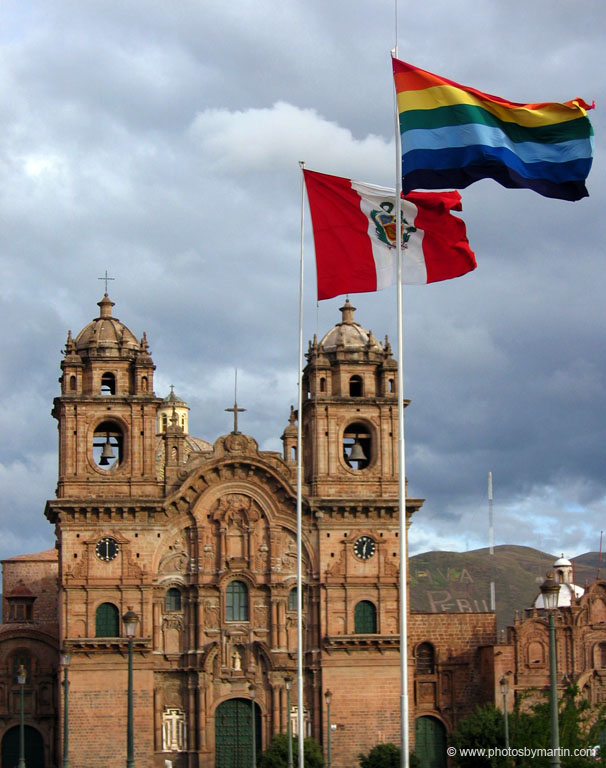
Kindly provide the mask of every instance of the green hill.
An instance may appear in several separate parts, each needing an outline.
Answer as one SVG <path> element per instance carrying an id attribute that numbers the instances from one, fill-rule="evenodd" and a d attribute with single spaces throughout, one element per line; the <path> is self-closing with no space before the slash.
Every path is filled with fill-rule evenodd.
<path id="1" fill-rule="evenodd" d="M 547 573 L 559 555 L 552 555 L 529 547 L 510 545 L 495 546 L 492 557 L 488 548 L 461 553 L 436 551 L 410 556 L 410 604 L 412 610 L 431 612 L 482 612 L 490 610 L 490 582 L 494 579 L 498 626 L 500 630 L 513 622 L 516 610 L 522 613 L 523 609 L 531 606 Z M 582 586 L 596 579 L 599 553 L 587 553 L 574 559 L 574 582 Z M 602 567 L 601 576 L 606 578 L 606 567 Z"/>

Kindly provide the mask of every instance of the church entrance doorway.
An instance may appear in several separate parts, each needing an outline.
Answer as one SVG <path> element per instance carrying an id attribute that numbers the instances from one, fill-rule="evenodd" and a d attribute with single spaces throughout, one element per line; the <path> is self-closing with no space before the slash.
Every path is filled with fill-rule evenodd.
<path id="1" fill-rule="evenodd" d="M 415 753 L 419 759 L 421 768 L 446 768 L 446 731 L 443 723 L 436 718 L 428 716 L 418 717 L 415 723 Z"/>
<path id="2" fill-rule="evenodd" d="M 25 763 L 28 768 L 45 768 L 43 739 L 39 731 L 33 727 L 25 725 L 24 730 L 25 754 Z M 8 768 L 17 767 L 19 759 L 20 737 L 20 730 L 19 726 L 14 726 L 6 732 L 2 740 L 1 755 L 1 766 Z"/>
<path id="3" fill-rule="evenodd" d="M 215 713 L 215 768 L 252 768 L 252 709 L 254 705 L 256 750 L 258 756 L 262 750 L 262 739 L 261 718 L 259 708 L 256 703 L 252 704 L 250 699 L 237 698 L 227 700 L 218 706 Z"/>

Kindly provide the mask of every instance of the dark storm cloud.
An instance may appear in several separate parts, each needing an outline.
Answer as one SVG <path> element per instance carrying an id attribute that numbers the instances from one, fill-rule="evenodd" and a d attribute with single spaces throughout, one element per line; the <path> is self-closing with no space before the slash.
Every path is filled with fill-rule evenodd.
<path id="1" fill-rule="evenodd" d="M 146 330 L 156 365 L 156 392 L 165 395 L 171 385 L 190 403 L 190 431 L 210 441 L 231 428 L 234 371 L 237 367 L 241 425 L 265 448 L 278 451 L 290 404 L 296 402 L 300 160 L 322 171 L 392 186 L 394 163 L 390 50 L 394 45 L 393 2 L 181 2 L 170 7 L 141 0 L 120 4 L 103 0 L 26 3 L 8 0 L 2 5 L 0 98 L 0 247 L 3 275 L 0 298 L 3 315 L 0 424 L 4 427 L 0 466 L 4 502 L 0 522 L 0 557 L 52 546 L 52 532 L 41 512 L 56 483 L 56 424 L 49 414 L 68 328 L 75 334 L 96 314 L 106 268 L 116 315 L 139 336 Z M 486 476 L 494 472 L 497 542 L 537 545 L 572 554 L 595 547 L 605 503 L 603 418 L 606 369 L 603 312 L 603 212 L 606 196 L 603 168 L 603 8 L 594 1 L 511 3 L 442 2 L 399 4 L 399 57 L 446 76 L 516 101 L 595 99 L 596 160 L 589 180 L 590 198 L 572 205 L 483 182 L 463 191 L 464 216 L 479 268 L 459 281 L 405 290 L 405 390 L 413 402 L 406 414 L 407 466 L 411 493 L 428 499 L 411 528 L 411 550 L 486 544 Z M 312 236 L 306 232 L 305 339 L 328 330 L 338 319 L 342 298 L 315 305 Z M 358 321 L 395 345 L 395 294 L 353 296 Z"/>

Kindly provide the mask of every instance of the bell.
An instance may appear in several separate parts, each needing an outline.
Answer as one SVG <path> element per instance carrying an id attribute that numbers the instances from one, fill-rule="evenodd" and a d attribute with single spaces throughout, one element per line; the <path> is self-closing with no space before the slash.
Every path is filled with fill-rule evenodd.
<path id="1" fill-rule="evenodd" d="M 109 440 L 109 435 L 108 435 L 102 451 L 101 457 L 99 462 L 100 466 L 105 466 L 109 465 L 111 459 L 116 458 Z"/>
<path id="2" fill-rule="evenodd" d="M 350 462 L 351 461 L 366 461 L 367 459 L 362 447 L 356 438 L 348 458 Z"/>

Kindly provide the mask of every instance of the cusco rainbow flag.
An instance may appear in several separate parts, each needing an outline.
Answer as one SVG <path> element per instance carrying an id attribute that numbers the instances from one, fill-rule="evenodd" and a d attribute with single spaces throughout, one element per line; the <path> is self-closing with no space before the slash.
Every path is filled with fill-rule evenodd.
<path id="1" fill-rule="evenodd" d="M 579 99 L 561 103 L 518 104 L 459 84 L 393 58 L 402 147 L 402 185 L 404 193 L 417 189 L 463 188 L 482 178 L 491 178 L 508 188 L 529 188 L 547 197 L 569 200 L 577 200 L 589 195 L 584 183 L 591 167 L 593 150 L 593 129 L 585 111 L 594 107 Z"/>

